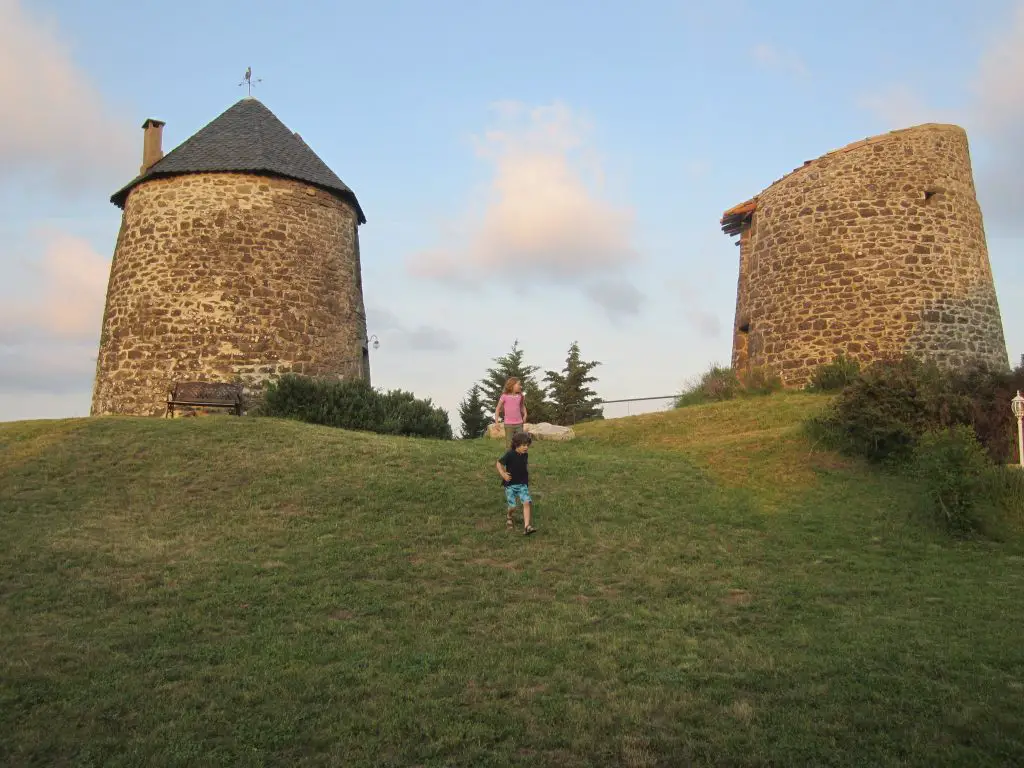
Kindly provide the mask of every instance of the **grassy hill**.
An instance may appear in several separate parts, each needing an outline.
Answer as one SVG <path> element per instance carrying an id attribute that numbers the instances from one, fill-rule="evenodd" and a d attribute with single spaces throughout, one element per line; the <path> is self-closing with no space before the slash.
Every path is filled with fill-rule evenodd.
<path id="1" fill-rule="evenodd" d="M 798 422 L 825 402 L 808 395 L 781 395 L 586 425 L 574 443 L 534 443 L 531 462 L 537 536 L 507 534 L 493 441 L 439 442 L 358 434 L 276 420 L 220 418 L 168 420 L 108 419 L 0 424 L 0 764 L 61 766 L 386 765 L 660 766 L 665 765 L 1007 765 L 1024 763 L 1024 552 L 1018 543 L 952 542 L 914 516 L 918 488 L 817 450 L 801 437 Z"/>

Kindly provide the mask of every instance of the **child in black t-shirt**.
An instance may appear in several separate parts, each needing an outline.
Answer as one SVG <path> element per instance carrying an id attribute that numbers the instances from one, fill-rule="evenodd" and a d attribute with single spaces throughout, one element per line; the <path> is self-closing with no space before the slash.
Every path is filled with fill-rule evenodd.
<path id="1" fill-rule="evenodd" d="M 528 486 L 528 450 L 532 440 L 528 432 L 519 432 L 512 437 L 511 448 L 496 463 L 497 470 L 502 479 L 507 503 L 507 515 L 506 526 L 510 531 L 514 526 L 513 517 L 517 504 L 517 499 L 523 503 L 524 535 L 529 535 L 535 532 L 535 528 L 531 525 L 531 514 L 532 502 Z"/>

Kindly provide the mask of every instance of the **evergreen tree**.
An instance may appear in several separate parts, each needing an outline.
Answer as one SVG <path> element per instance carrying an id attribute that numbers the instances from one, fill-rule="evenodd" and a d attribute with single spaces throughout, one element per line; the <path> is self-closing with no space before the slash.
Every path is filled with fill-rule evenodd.
<path id="1" fill-rule="evenodd" d="M 591 373 L 601 363 L 594 361 L 581 361 L 578 343 L 574 341 L 569 349 L 565 365 L 561 373 L 548 370 L 545 377 L 552 401 L 552 413 L 554 423 L 565 426 L 569 426 L 579 421 L 603 419 L 603 411 L 599 406 L 599 399 L 594 391 L 588 385 L 598 381 Z"/>
<path id="2" fill-rule="evenodd" d="M 461 435 L 463 439 L 481 438 L 485 433 L 490 419 L 486 412 L 485 404 L 481 396 L 480 385 L 474 384 L 463 401 L 459 403 L 459 414 L 461 421 Z"/>
<path id="3" fill-rule="evenodd" d="M 551 420 L 551 411 L 545 387 L 538 383 L 536 376 L 539 367 L 526 364 L 524 352 L 519 346 L 517 339 L 508 354 L 494 359 L 494 366 L 488 370 L 479 387 L 485 398 L 484 404 L 489 418 L 493 419 L 493 413 L 508 378 L 517 376 L 523 387 L 529 422 L 534 424 Z"/>

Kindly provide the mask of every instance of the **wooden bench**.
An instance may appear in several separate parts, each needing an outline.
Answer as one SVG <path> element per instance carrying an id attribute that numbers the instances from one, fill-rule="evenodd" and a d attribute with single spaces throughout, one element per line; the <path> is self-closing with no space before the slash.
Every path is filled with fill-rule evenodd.
<path id="1" fill-rule="evenodd" d="M 176 382 L 167 397 L 167 416 L 172 418 L 175 408 L 222 408 L 229 409 L 232 414 L 242 416 L 243 388 L 241 384 L 229 383 L 189 382 Z"/>

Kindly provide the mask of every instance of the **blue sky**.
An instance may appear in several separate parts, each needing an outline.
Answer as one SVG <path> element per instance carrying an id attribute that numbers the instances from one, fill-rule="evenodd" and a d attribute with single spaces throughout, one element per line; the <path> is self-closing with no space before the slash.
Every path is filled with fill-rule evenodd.
<path id="1" fill-rule="evenodd" d="M 639 0 L 628 6 L 603 2 L 294 2 L 178 2 L 170 4 L 59 0 L 0 0 L 0 420 L 87 414 L 105 282 L 120 219 L 108 196 L 138 172 L 144 118 L 165 119 L 164 150 L 176 146 L 244 95 L 237 85 L 247 65 L 262 80 L 254 93 L 317 152 L 357 194 L 369 220 L 360 233 L 369 324 L 382 346 L 371 354 L 374 384 L 413 390 L 452 410 L 474 379 L 518 337 L 533 364 L 557 369 L 571 341 L 579 340 L 584 357 L 602 361 L 599 391 L 606 399 L 670 394 L 714 361 L 728 362 L 738 251 L 717 227 L 722 210 L 750 197 L 804 161 L 869 135 L 932 120 L 959 122 L 968 130 L 1011 360 L 1024 350 L 1024 218 L 1014 208 L 1024 197 L 1024 1 L 864 2 L 839 8 L 822 2 L 728 3 Z"/>

